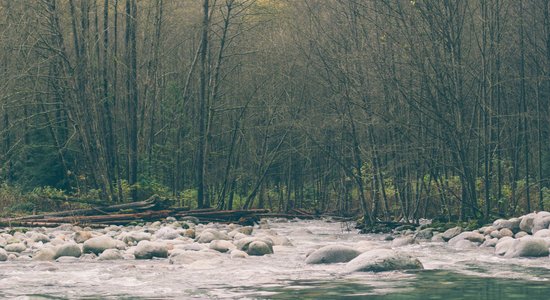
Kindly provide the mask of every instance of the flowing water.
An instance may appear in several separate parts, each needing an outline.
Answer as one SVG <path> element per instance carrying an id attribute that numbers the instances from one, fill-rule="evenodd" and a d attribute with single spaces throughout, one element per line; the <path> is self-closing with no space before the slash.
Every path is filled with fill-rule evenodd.
<path id="1" fill-rule="evenodd" d="M 319 247 L 331 244 L 343 244 L 366 250 L 373 247 L 390 247 L 381 235 L 359 235 L 350 224 L 319 221 L 278 222 L 273 221 L 269 223 L 271 230 L 289 238 L 294 246 L 275 246 L 273 255 L 232 260 L 227 254 L 221 259 L 196 262 L 189 265 L 172 265 L 165 259 L 142 261 L 131 260 L 117 261 L 32 262 L 12 261 L 0 263 L 0 298 L 43 299 L 340 299 L 550 299 L 550 258 L 523 259 L 505 259 L 494 255 L 492 249 L 482 249 L 455 250 L 441 243 L 423 243 L 399 248 L 416 257 L 424 264 L 425 270 L 409 272 L 358 273 L 346 274 L 343 270 L 345 264 L 317 265 L 306 265 L 304 261 L 306 254 Z"/>

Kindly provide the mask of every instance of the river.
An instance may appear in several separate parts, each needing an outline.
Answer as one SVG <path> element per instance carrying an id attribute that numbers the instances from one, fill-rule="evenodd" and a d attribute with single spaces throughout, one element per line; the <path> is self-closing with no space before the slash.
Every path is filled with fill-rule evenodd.
<path id="1" fill-rule="evenodd" d="M 425 243 L 405 246 L 398 249 L 419 258 L 426 270 L 409 272 L 357 273 L 347 274 L 342 271 L 345 264 L 309 265 L 304 263 L 306 254 L 319 247 L 331 244 L 347 245 L 367 249 L 374 247 L 389 247 L 390 242 L 384 241 L 382 235 L 359 235 L 351 223 L 328 222 L 320 220 L 310 221 L 282 222 L 272 219 L 269 223 L 270 229 L 289 238 L 294 246 L 275 246 L 273 255 L 235 259 L 227 257 L 185 265 L 172 265 L 167 259 L 149 260 L 43 262 L 25 261 L 0 262 L 0 298 L 40 299 L 339 299 L 535 299 L 550 299 L 550 257 L 531 259 L 524 258 L 511 259 L 499 257 L 493 254 L 493 248 L 480 248 L 464 250 L 455 250 L 442 243 Z"/>

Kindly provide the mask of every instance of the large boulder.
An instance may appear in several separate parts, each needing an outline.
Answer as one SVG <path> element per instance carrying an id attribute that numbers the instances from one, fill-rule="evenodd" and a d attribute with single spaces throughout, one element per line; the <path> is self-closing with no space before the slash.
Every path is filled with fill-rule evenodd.
<path id="1" fill-rule="evenodd" d="M 514 238 L 518 239 L 529 235 L 527 232 L 523 231 L 521 231 L 517 232 L 514 236 Z"/>
<path id="2" fill-rule="evenodd" d="M 500 239 L 495 246 L 495 254 L 499 255 L 503 255 L 506 254 L 513 245 L 515 241 L 515 239 L 510 237 L 505 237 L 501 239 Z"/>
<path id="3" fill-rule="evenodd" d="M 458 235 L 462 232 L 462 228 L 460 227 L 453 227 L 455 228 L 451 228 L 442 233 L 441 237 L 442 237 L 444 241 L 448 241 Z"/>
<path id="4" fill-rule="evenodd" d="M 50 242 L 50 238 L 44 234 L 36 232 L 31 234 L 30 239 L 33 242 L 37 243 L 39 242 L 46 243 Z"/>
<path id="5" fill-rule="evenodd" d="M 534 227 L 534 222 L 536 215 L 535 213 L 531 213 L 521 217 L 520 228 L 520 230 L 524 231 L 530 234 L 532 233 L 533 225 Z"/>
<path id="6" fill-rule="evenodd" d="M 90 253 L 99 254 L 108 249 L 123 249 L 125 246 L 123 242 L 114 239 L 106 235 L 102 235 L 97 237 L 91 238 L 85 241 L 83 245 L 83 253 Z"/>
<path id="7" fill-rule="evenodd" d="M 377 249 L 375 250 L 368 251 L 358 256 L 354 259 L 347 263 L 345 268 L 347 272 L 380 272 L 398 270 L 423 269 L 423 265 L 418 259 L 403 253 L 392 250 L 382 249 Z"/>
<path id="8" fill-rule="evenodd" d="M 498 219 L 494 221 L 492 225 L 496 230 L 500 230 L 501 229 L 506 228 L 510 230 L 514 230 L 515 224 L 515 223 L 509 220 L 503 219 Z"/>
<path id="9" fill-rule="evenodd" d="M 550 213 L 545 211 L 544 211 L 537 213 L 533 222 L 532 233 L 534 234 L 540 230 L 547 229 L 549 228 L 550 222 Z"/>
<path id="10" fill-rule="evenodd" d="M 140 231 L 133 231 L 127 233 L 123 235 L 122 240 L 125 243 L 130 244 L 134 244 L 139 242 L 143 240 L 150 240 L 152 236 L 151 234 L 146 232 Z"/>
<path id="11" fill-rule="evenodd" d="M 6 245 L 4 248 L 6 251 L 11 252 L 21 253 L 27 249 L 26 245 L 24 243 L 20 242 L 21 243 L 15 243 Z"/>
<path id="12" fill-rule="evenodd" d="M 243 226 L 245 227 L 241 227 L 235 230 L 246 235 L 251 235 L 253 231 L 253 227 L 251 226 Z"/>
<path id="13" fill-rule="evenodd" d="M 495 247 L 499 240 L 496 238 L 492 238 L 490 239 L 486 239 L 481 245 L 481 247 Z"/>
<path id="14" fill-rule="evenodd" d="M 550 238 L 550 229 L 543 229 L 536 231 L 533 237 L 540 238 Z"/>
<path id="15" fill-rule="evenodd" d="M 99 255 L 98 260 L 120 260 L 125 259 L 119 249 L 108 249 L 104 251 Z"/>
<path id="16" fill-rule="evenodd" d="M 80 248 L 77 244 L 73 242 L 74 243 L 67 243 L 60 246 L 56 247 L 55 252 L 55 259 L 65 256 L 72 257 L 80 257 L 82 253 L 81 249 Z"/>
<path id="17" fill-rule="evenodd" d="M 166 245 L 159 243 L 152 242 L 144 240 L 139 242 L 134 251 L 134 255 L 136 259 L 151 259 L 154 257 L 160 258 L 164 258 L 168 257 L 168 251 Z"/>
<path id="18" fill-rule="evenodd" d="M 348 262 L 361 254 L 361 252 L 353 248 L 347 246 L 339 245 L 329 245 L 318 249 L 313 252 L 306 258 L 305 262 L 308 264 L 324 264 L 337 263 Z"/>
<path id="19" fill-rule="evenodd" d="M 90 231 L 78 231 L 74 233 L 73 238 L 76 243 L 83 243 L 88 240 L 94 237 L 93 233 Z"/>
<path id="20" fill-rule="evenodd" d="M 250 244 L 255 241 L 261 241 L 267 244 L 271 247 L 273 246 L 273 241 L 270 239 L 266 237 L 247 237 L 234 241 L 236 248 L 243 251 L 247 251 Z"/>
<path id="21" fill-rule="evenodd" d="M 6 251 L 4 249 L 0 248 L 0 261 L 6 261 L 8 259 L 8 255 Z"/>
<path id="22" fill-rule="evenodd" d="M 156 231 L 154 235 L 156 239 L 167 240 L 171 240 L 180 237 L 180 233 L 178 231 L 171 227 L 167 226 L 165 226 Z"/>
<path id="23" fill-rule="evenodd" d="M 426 228 L 416 232 L 414 236 L 415 240 L 430 240 L 433 236 L 433 228 Z"/>
<path id="24" fill-rule="evenodd" d="M 224 253 L 236 248 L 236 246 L 232 243 L 230 241 L 224 240 L 214 240 L 209 244 L 209 248 L 217 251 L 220 252 Z"/>
<path id="25" fill-rule="evenodd" d="M 260 240 L 258 240 L 250 243 L 246 252 L 248 255 L 257 256 L 262 256 L 268 254 L 273 254 L 273 249 L 272 245 Z"/>
<path id="26" fill-rule="evenodd" d="M 232 259 L 247 258 L 249 256 L 246 252 L 239 250 L 235 249 L 231 251 L 230 255 Z"/>
<path id="27" fill-rule="evenodd" d="M 54 248 L 48 247 L 44 247 L 39 250 L 33 255 L 32 260 L 41 261 L 51 261 L 55 260 L 56 256 L 56 251 Z"/>
<path id="28" fill-rule="evenodd" d="M 543 257 L 549 255 L 549 249 L 548 245 L 544 239 L 529 237 L 525 237 L 514 241 L 512 245 L 508 250 L 504 256 L 507 257 Z"/>
<path id="29" fill-rule="evenodd" d="M 515 233 L 519 231 L 520 230 L 520 226 L 521 220 L 520 218 L 512 218 L 508 220 L 512 223 L 512 228 L 508 228 L 510 229 Z"/>
<path id="30" fill-rule="evenodd" d="M 512 230 L 508 228 L 503 228 L 499 230 L 499 233 L 500 237 L 498 238 L 507 237 L 505 236 L 512 237 L 513 237 L 514 234 Z"/>
<path id="31" fill-rule="evenodd" d="M 209 243 L 214 240 L 231 240 L 231 237 L 230 237 L 226 234 L 211 228 L 210 228 L 203 230 L 196 239 L 197 242 L 202 243 Z"/>
<path id="32" fill-rule="evenodd" d="M 484 242 L 485 240 L 485 236 L 479 233 L 475 232 L 463 232 L 448 241 L 450 246 L 456 246 L 456 245 L 459 241 L 466 240 L 471 242 L 480 244 Z"/>

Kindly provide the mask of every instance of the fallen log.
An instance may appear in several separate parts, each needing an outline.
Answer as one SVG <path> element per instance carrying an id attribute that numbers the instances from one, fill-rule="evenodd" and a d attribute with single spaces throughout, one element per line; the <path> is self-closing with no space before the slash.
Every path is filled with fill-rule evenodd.
<path id="1" fill-rule="evenodd" d="M 272 218 L 283 218 L 292 219 L 296 218 L 301 219 L 315 219 L 316 217 L 312 215 L 297 214 L 277 213 L 264 213 L 262 214 L 258 214 L 259 217 Z"/>
<path id="2" fill-rule="evenodd" d="M 149 220 L 153 219 L 155 220 L 163 218 L 170 216 L 172 212 L 171 210 L 165 210 L 161 211 L 150 211 L 138 213 L 122 214 L 97 215 L 87 216 L 79 216 L 57 217 L 53 217 L 41 219 L 30 219 L 24 221 L 31 222 L 56 223 L 68 223 L 73 224 L 86 222 L 93 223 L 99 223 L 107 221 L 128 220 L 128 219 L 135 220 Z"/>
<path id="3" fill-rule="evenodd" d="M 117 205 L 95 207 L 84 209 L 72 210 L 57 212 L 48 213 L 11 218 L 0 219 L 0 222 L 9 220 L 13 221 L 43 219 L 53 217 L 82 216 L 96 214 L 99 212 L 103 214 L 118 212 L 122 210 L 128 210 L 130 209 L 140 211 L 153 210 L 162 208 L 167 206 L 166 200 L 155 195 L 143 201 L 119 204 Z"/>

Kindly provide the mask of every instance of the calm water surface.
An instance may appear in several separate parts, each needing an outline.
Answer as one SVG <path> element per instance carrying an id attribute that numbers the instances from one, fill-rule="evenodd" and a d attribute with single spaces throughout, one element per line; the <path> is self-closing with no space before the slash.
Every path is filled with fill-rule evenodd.
<path id="1" fill-rule="evenodd" d="M 288 237 L 294 246 L 276 246 L 274 255 L 241 259 L 231 259 L 226 253 L 219 259 L 195 262 L 189 265 L 170 265 L 168 260 L 97 262 L 8 262 L 0 263 L 0 298 L 37 299 L 492 299 L 550 299 L 550 258 L 524 259 L 506 259 L 493 255 L 493 249 L 481 249 L 456 250 L 439 243 L 425 243 L 398 248 L 419 258 L 427 270 L 410 272 L 358 273 L 346 274 L 343 270 L 345 264 L 317 265 L 306 265 L 304 261 L 306 254 L 319 247 L 331 244 L 343 244 L 366 250 L 376 247 L 389 247 L 389 242 L 383 241 L 381 235 L 360 235 L 348 224 L 316 221 L 280 222 L 272 221 L 270 225 L 271 230 Z M 266 230 L 255 229 L 258 234 Z"/>

